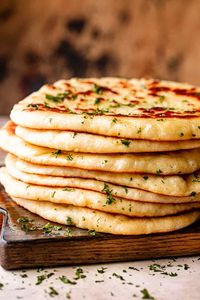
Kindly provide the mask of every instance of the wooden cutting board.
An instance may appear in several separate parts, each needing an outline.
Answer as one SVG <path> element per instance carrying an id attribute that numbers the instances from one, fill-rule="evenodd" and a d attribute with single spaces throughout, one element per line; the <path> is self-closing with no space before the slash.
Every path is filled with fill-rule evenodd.
<path id="1" fill-rule="evenodd" d="M 120 236 L 96 233 L 67 226 L 62 226 L 62 230 L 54 230 L 49 233 L 45 233 L 42 227 L 49 222 L 35 215 L 16 205 L 8 196 L 2 187 L 0 187 L 0 211 L 4 216 L 1 235 L 0 248 L 0 264 L 6 269 L 12 269 L 68 265 L 74 265 L 122 261 L 178 256 L 193 255 L 200 254 L 200 222 L 197 223 L 185 229 L 171 233 L 134 236 Z M 28 231 L 26 229 L 27 222 L 21 222 L 23 216 L 34 221 L 27 224 L 31 228 L 36 230 Z M 59 224 L 51 223 L 54 226 Z"/>

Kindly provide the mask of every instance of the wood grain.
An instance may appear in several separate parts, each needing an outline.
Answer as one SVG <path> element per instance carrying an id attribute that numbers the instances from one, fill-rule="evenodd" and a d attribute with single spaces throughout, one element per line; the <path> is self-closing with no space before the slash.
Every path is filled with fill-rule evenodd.
<path id="1" fill-rule="evenodd" d="M 98 233 L 93 236 L 89 235 L 88 231 L 75 228 L 74 227 L 71 236 L 66 236 L 66 232 L 67 226 L 63 226 L 62 230 L 51 235 L 45 234 L 40 229 L 26 233 L 21 229 L 21 225 L 17 223 L 17 219 L 21 216 L 25 216 L 34 220 L 34 224 L 41 228 L 47 221 L 33 214 L 18 206 L 10 199 L 1 187 L 0 198 L 0 206 L 7 211 L 7 216 L 4 220 L 0 245 L 0 263 L 6 269 L 12 269 L 54 266 L 67 265 L 73 265 L 101 263 L 105 262 L 128 261 L 143 259 L 156 258 L 175 256 L 195 255 L 200 254 L 200 224 L 199 222 L 185 229 L 171 233 L 134 236 L 120 236 Z"/>

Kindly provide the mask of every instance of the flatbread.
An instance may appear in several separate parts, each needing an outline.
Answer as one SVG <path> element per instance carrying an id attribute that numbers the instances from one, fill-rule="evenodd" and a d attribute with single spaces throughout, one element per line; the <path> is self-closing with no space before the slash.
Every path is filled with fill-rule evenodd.
<path id="1" fill-rule="evenodd" d="M 192 194 L 199 193 L 200 185 L 200 171 L 190 175 L 176 176 L 165 176 L 145 174 L 137 175 L 139 174 L 125 173 L 121 174 L 108 172 L 103 172 L 83 170 L 75 168 L 52 166 L 33 164 L 20 159 L 9 154 L 6 158 L 6 162 L 11 160 L 11 164 L 14 164 L 17 169 L 27 174 L 31 174 L 46 175 L 60 177 L 69 177 L 90 179 L 94 179 L 127 187 L 136 188 L 148 191 L 155 193 L 166 195 L 177 196 L 188 196 Z"/>
<path id="2" fill-rule="evenodd" d="M 72 224 L 79 228 L 93 230 L 100 232 L 123 235 L 135 235 L 157 233 L 161 233 L 173 231 L 189 226 L 200 218 L 200 212 L 198 211 L 172 216 L 156 218 L 132 218 L 120 215 L 115 215 L 85 208 L 77 207 L 70 205 L 62 205 L 46 202 L 33 201 L 26 199 L 12 197 L 17 204 L 34 213 L 50 221 L 66 225 L 68 219 L 72 220 Z"/>
<path id="3" fill-rule="evenodd" d="M 16 168 L 14 159 L 6 159 L 6 166 L 9 174 L 13 177 L 28 184 L 47 186 L 54 187 L 65 187 L 82 189 L 87 190 L 95 191 L 106 194 L 110 190 L 113 197 L 120 197 L 126 199 L 145 202 L 160 203 L 179 203 L 196 202 L 200 202 L 200 194 L 198 194 L 193 191 L 193 194 L 189 196 L 176 197 L 157 194 L 139 189 L 131 188 L 126 186 L 118 185 L 114 185 L 108 182 L 98 180 L 72 177 L 57 177 L 53 176 L 32 174 L 21 171 Z"/>
<path id="4" fill-rule="evenodd" d="M 13 197 L 22 198 L 39 201 L 47 201 L 60 204 L 71 204 L 75 206 L 87 207 L 93 209 L 116 214 L 120 214 L 130 216 L 145 217 L 143 216 L 152 217 L 171 215 L 200 208 L 200 203 L 170 204 L 149 203 L 124 199 L 113 196 L 110 190 L 106 194 L 78 188 L 71 188 L 67 187 L 63 188 L 42 186 L 38 185 L 27 184 L 14 178 L 8 174 L 6 168 L 0 168 L 0 180 L 9 195 Z"/>
<path id="5" fill-rule="evenodd" d="M 93 153 L 132 153 L 136 152 L 140 153 L 145 152 L 149 152 L 170 151 L 186 149 L 192 149 L 200 147 L 200 140 L 179 141 L 173 142 L 162 142 L 143 140 L 123 139 L 115 137 L 109 137 L 98 135 L 85 133 L 81 133 L 69 131 L 53 130 L 43 130 L 33 129 L 17 126 L 15 132 L 17 136 L 30 143 L 35 145 L 40 146 L 68 151 L 78 152 Z"/>
<path id="6" fill-rule="evenodd" d="M 121 154 L 98 154 L 78 153 L 62 152 L 59 150 L 52 151 L 52 149 L 36 146 L 23 141 L 23 140 L 15 135 L 12 128 L 12 123 L 8 123 L 4 128 L 0 130 L 0 147 L 4 150 L 13 154 L 24 160 L 34 163 L 39 164 L 61 166 L 66 166 L 75 168 L 123 173 L 146 173 L 162 175 L 169 175 L 193 173 L 200 168 L 200 149 L 184 150 L 177 152 L 158 153 L 159 155 L 155 153 L 129 154 L 119 155 Z"/>
<path id="7" fill-rule="evenodd" d="M 163 141 L 174 141 L 181 140 L 200 139 L 200 88 L 187 84 L 147 79 L 135 79 L 127 80 L 119 78 L 81 79 L 73 78 L 69 80 L 61 80 L 52 85 L 45 85 L 38 91 L 30 95 L 26 99 L 15 105 L 11 113 L 11 118 L 15 123 L 24 127 L 39 129 L 46 129 L 67 130 L 79 132 L 85 132 L 109 136 L 114 136 L 123 138 L 140 139 Z"/>

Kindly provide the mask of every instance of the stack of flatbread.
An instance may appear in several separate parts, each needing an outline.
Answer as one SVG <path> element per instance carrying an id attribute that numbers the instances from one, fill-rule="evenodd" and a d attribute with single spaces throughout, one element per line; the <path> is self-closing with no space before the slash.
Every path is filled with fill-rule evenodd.
<path id="1" fill-rule="evenodd" d="M 9 153 L 6 158 L 6 167 L 0 170 L 0 180 L 7 192 L 16 203 L 50 221 L 86 229 L 115 234 L 131 235 L 173 231 L 188 226 L 200 218 L 200 89 L 190 85 L 164 81 L 140 79 L 127 80 L 118 78 L 82 79 L 73 78 L 69 80 L 61 80 L 51 85 L 46 85 L 14 106 L 11 115 L 11 120 L 0 132 L 0 147 Z"/>

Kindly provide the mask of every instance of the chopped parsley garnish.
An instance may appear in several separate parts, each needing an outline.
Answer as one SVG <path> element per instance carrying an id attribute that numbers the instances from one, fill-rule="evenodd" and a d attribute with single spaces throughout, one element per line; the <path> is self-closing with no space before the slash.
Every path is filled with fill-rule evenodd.
<path id="1" fill-rule="evenodd" d="M 54 191 L 55 192 L 52 192 L 51 196 L 53 199 L 56 193 L 56 191 Z"/>
<path id="2" fill-rule="evenodd" d="M 103 93 L 103 87 L 100 86 L 96 84 L 94 84 L 92 90 L 94 93 L 101 94 Z"/>
<path id="3" fill-rule="evenodd" d="M 66 277 L 66 276 L 63 275 L 58 278 L 64 283 L 67 284 L 75 285 L 78 283 L 76 282 L 71 280 Z"/>
<path id="4" fill-rule="evenodd" d="M 137 134 L 140 134 L 142 132 L 142 128 L 141 127 L 137 130 Z"/>
<path id="5" fill-rule="evenodd" d="M 129 147 L 129 146 L 131 142 L 129 140 L 123 139 L 122 138 L 121 143 L 127 147 Z"/>
<path id="6" fill-rule="evenodd" d="M 73 160 L 73 156 L 70 154 L 67 155 L 67 160 L 72 161 Z"/>
<path id="7" fill-rule="evenodd" d="M 101 102 L 101 98 L 96 98 L 94 104 L 97 105 Z"/>
<path id="8" fill-rule="evenodd" d="M 148 299 L 152 300 L 156 299 L 152 296 L 150 294 L 146 288 L 145 287 L 142 291 L 141 289 L 142 296 L 143 294 L 142 299 Z"/>
<path id="9" fill-rule="evenodd" d="M 112 121 L 114 123 L 118 122 L 117 121 L 117 118 L 113 118 Z"/>
<path id="10" fill-rule="evenodd" d="M 67 187 L 62 190 L 64 191 L 68 191 L 71 192 L 76 190 L 73 188 L 67 188 Z"/>
<path id="11" fill-rule="evenodd" d="M 104 189 L 103 187 L 102 192 L 105 192 L 107 197 L 106 204 L 110 204 L 109 205 L 115 202 L 116 200 L 112 195 L 112 191 L 113 190 L 109 189 L 109 185 L 105 183 L 104 184 Z"/>
<path id="12" fill-rule="evenodd" d="M 144 177 L 143 175 L 143 178 L 144 180 L 148 180 L 149 177 L 145 175 Z"/>
<path id="13" fill-rule="evenodd" d="M 63 102 L 66 97 L 68 94 L 69 93 L 64 92 L 66 93 L 59 93 L 55 96 L 50 94 L 46 94 L 45 97 L 46 99 L 54 102 L 59 103 Z"/>
<path id="14" fill-rule="evenodd" d="M 77 132 L 74 132 L 73 134 L 73 138 L 75 138 L 77 134 Z"/>
<path id="15" fill-rule="evenodd" d="M 30 107 L 35 109 L 36 110 L 40 109 L 39 108 L 39 105 L 37 104 L 28 104 L 27 107 Z"/>
<path id="16" fill-rule="evenodd" d="M 160 175 L 162 172 L 161 168 L 160 170 L 159 168 L 156 172 L 157 175 Z"/>
<path id="17" fill-rule="evenodd" d="M 190 194 L 190 196 L 196 196 L 196 192 L 194 191 L 193 190 Z"/>
<path id="18" fill-rule="evenodd" d="M 179 135 L 180 137 L 184 136 L 184 133 L 182 131 Z"/>
<path id="19" fill-rule="evenodd" d="M 5 285 L 0 282 L 0 290 L 2 290 L 2 289 L 4 286 Z"/>
<path id="20" fill-rule="evenodd" d="M 61 150 L 57 150 L 54 152 L 52 152 L 52 156 L 53 154 L 57 159 L 58 155 L 59 155 L 63 152 Z"/>
<path id="21" fill-rule="evenodd" d="M 67 217 L 66 222 L 66 224 L 70 226 L 75 224 L 72 223 L 74 222 L 73 221 L 71 217 Z"/>

